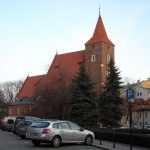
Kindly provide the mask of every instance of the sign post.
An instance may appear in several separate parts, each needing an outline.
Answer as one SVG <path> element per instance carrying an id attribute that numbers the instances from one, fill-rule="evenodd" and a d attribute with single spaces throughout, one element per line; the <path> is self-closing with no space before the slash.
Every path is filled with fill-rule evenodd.
<path id="1" fill-rule="evenodd" d="M 132 150 L 132 102 L 134 102 L 134 90 L 130 88 L 130 90 L 129 88 L 126 92 L 126 96 L 128 100 L 129 104 L 130 116 L 129 122 L 130 126 L 130 150 Z"/>

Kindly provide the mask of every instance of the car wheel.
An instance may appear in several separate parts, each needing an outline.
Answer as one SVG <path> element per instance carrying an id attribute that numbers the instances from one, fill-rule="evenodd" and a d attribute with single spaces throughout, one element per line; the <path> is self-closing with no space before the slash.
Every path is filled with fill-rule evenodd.
<path id="1" fill-rule="evenodd" d="M 32 140 L 32 142 L 34 145 L 35 146 L 40 146 L 41 142 L 40 141 L 36 141 Z"/>
<path id="2" fill-rule="evenodd" d="M 61 144 L 61 138 L 59 136 L 55 136 L 52 140 L 52 143 L 53 147 L 59 147 Z"/>
<path id="3" fill-rule="evenodd" d="M 92 137 L 93 136 L 90 135 L 86 136 L 85 141 L 85 145 L 90 146 L 92 143 Z"/>

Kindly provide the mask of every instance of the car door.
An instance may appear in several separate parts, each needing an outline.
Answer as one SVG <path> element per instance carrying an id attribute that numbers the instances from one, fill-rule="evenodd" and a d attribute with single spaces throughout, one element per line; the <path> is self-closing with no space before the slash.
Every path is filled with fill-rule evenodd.
<path id="1" fill-rule="evenodd" d="M 85 140 L 86 135 L 83 129 L 78 125 L 72 122 L 69 122 L 71 130 L 72 130 L 72 134 L 73 138 L 72 138 L 74 142 L 77 141 L 75 142 L 80 142 Z"/>
<path id="2" fill-rule="evenodd" d="M 70 127 L 69 122 L 62 122 L 60 123 L 61 131 L 60 130 L 63 142 L 72 142 L 73 141 L 72 136 L 72 131 Z"/>

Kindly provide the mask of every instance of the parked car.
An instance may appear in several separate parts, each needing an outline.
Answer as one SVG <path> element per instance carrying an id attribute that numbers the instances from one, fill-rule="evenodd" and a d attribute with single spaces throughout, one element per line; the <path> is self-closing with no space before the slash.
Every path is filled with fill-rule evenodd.
<path id="1" fill-rule="evenodd" d="M 26 134 L 29 126 L 32 124 L 33 120 L 23 120 L 19 122 L 16 126 L 16 134 L 20 136 L 22 139 L 26 138 Z"/>
<path id="2" fill-rule="evenodd" d="M 16 135 L 16 127 L 19 122 L 23 120 L 39 120 L 41 118 L 30 116 L 18 116 L 15 120 L 14 125 L 12 130 Z"/>
<path id="3" fill-rule="evenodd" d="M 9 117 L 4 117 L 4 119 L 2 121 L 1 128 L 2 130 L 6 130 L 7 125 L 7 121 L 10 119 L 15 119 L 17 117 L 15 116 L 7 116 Z"/>
<path id="4" fill-rule="evenodd" d="M 150 125 L 145 125 L 144 129 L 146 130 L 150 130 Z"/>
<path id="5" fill-rule="evenodd" d="M 8 131 L 12 131 L 13 126 L 14 124 L 15 118 L 12 118 L 8 119 L 8 120 L 6 124 L 6 130 Z"/>
<path id="6" fill-rule="evenodd" d="M 83 143 L 86 145 L 91 145 L 95 138 L 95 136 L 93 132 L 86 130 L 82 128 L 78 125 L 72 122 L 68 121 L 51 120 L 49 121 L 37 121 L 33 122 L 31 126 L 29 127 L 26 135 L 28 139 L 31 139 L 33 144 L 36 146 L 39 146 L 42 142 L 45 143 L 51 143 L 54 147 L 58 147 L 63 143 Z"/>

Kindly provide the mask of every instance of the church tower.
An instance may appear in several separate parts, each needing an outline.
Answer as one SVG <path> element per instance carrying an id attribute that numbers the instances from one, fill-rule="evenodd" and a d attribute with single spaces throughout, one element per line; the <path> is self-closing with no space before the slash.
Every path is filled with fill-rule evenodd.
<path id="1" fill-rule="evenodd" d="M 114 60 L 114 45 L 109 39 L 106 32 L 101 16 L 99 15 L 97 23 L 92 38 L 89 39 L 85 44 L 85 64 L 88 71 L 93 82 L 96 83 L 96 90 L 101 92 L 104 89 L 105 85 L 106 77 L 108 73 L 108 64 L 111 58 L 112 59 Z"/>

